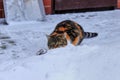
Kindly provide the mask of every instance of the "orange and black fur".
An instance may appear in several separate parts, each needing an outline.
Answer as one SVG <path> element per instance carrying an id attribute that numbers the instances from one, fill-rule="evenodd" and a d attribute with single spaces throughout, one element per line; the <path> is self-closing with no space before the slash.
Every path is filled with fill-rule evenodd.
<path id="1" fill-rule="evenodd" d="M 69 40 L 73 45 L 77 46 L 75 45 L 80 45 L 80 44 L 84 38 L 90 38 L 95 37 L 99 34 L 90 32 L 84 32 L 83 28 L 77 23 L 73 21 L 69 20 L 64 20 L 66 21 L 63 21 L 57 24 L 55 29 L 48 37 L 48 48 L 51 49 L 62 47 L 66 46 L 68 43 Z"/>

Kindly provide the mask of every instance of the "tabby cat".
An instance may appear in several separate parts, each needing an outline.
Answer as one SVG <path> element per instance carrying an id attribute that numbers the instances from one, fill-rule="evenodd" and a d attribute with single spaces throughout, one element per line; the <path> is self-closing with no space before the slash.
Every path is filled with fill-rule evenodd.
<path id="1" fill-rule="evenodd" d="M 63 21 L 57 24 L 55 29 L 48 37 L 48 48 L 51 49 L 62 47 L 66 46 L 68 43 L 69 40 L 70 42 L 71 43 L 76 46 L 76 45 L 80 45 L 80 44 L 84 38 L 90 38 L 95 37 L 99 34 L 98 33 L 86 32 L 84 32 L 83 28 L 77 23 L 73 21 L 69 20 L 64 20 L 66 21 Z"/>

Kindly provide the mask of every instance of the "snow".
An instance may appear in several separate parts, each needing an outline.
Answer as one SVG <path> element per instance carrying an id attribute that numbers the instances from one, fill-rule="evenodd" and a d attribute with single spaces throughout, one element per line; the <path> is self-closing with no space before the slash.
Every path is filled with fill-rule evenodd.
<path id="1" fill-rule="evenodd" d="M 67 14 L 51 15 L 47 15 L 46 17 L 46 21 L 40 22 L 36 22 L 26 23 L 27 22 L 20 23 L 14 23 L 10 25 L 0 25 L 0 46 L 7 46 L 5 47 L 7 48 L 2 48 L 0 47 L 0 80 L 120 80 L 120 75 L 119 77 L 120 71 L 120 36 L 119 38 L 120 32 L 120 10 L 115 10 L 111 11 L 92 12 L 80 13 L 71 13 Z M 45 35 L 46 34 L 50 34 L 54 29 L 56 24 L 63 20 L 67 20 L 65 19 L 70 19 L 75 21 L 82 25 L 85 31 L 98 32 L 99 36 L 91 39 L 84 39 L 81 45 L 79 46 L 74 46 L 70 44 L 68 46 L 61 48 L 50 50 L 45 54 L 43 55 L 39 55 L 35 54 L 41 49 L 47 49 L 47 39 Z M 3 40 L 3 36 L 7 38 Z"/>
<path id="2" fill-rule="evenodd" d="M 5 12 L 6 22 L 9 24 L 11 24 L 11 22 L 17 22 L 32 21 L 37 21 L 44 20 L 45 16 L 45 13 L 43 5 L 43 1 L 41 0 L 4 0 L 4 6 Z"/>

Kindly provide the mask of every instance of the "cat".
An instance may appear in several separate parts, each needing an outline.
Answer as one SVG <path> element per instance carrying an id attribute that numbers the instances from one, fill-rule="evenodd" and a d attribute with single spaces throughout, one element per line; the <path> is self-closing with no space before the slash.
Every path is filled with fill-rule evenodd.
<path id="1" fill-rule="evenodd" d="M 99 33 L 85 32 L 84 33 L 84 29 L 81 27 L 83 26 L 81 26 L 77 23 L 71 20 L 65 20 L 57 24 L 54 30 L 48 37 L 48 48 L 51 49 L 62 47 L 63 47 L 67 46 L 68 42 L 69 42 L 74 45 L 76 46 L 81 44 L 79 43 L 81 43 L 83 39 L 88 38 L 96 37 L 98 34 Z"/>

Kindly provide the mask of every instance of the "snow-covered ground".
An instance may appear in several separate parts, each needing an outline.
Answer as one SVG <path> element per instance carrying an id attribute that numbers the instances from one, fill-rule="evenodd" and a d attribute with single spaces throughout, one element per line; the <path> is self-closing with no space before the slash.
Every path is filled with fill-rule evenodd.
<path id="1" fill-rule="evenodd" d="M 36 22 L 26 23 L 24 22 L 20 24 L 19 23 L 15 23 L 5 26 L 7 25 L 0 25 L 0 80 L 120 80 L 120 10 L 114 10 L 112 11 L 93 12 L 81 13 L 62 14 L 60 15 L 47 15 L 46 17 L 46 21 L 42 22 Z M 67 20 L 66 19 L 74 20 L 75 21 L 82 25 L 85 31 L 98 32 L 98 37 L 90 39 L 85 39 L 80 46 L 76 46 L 68 45 L 67 47 L 50 50 L 45 54 L 43 55 L 36 55 L 37 51 L 42 48 L 46 48 L 46 39 L 45 34 L 50 34 L 54 29 L 56 24 L 63 20 Z"/>

